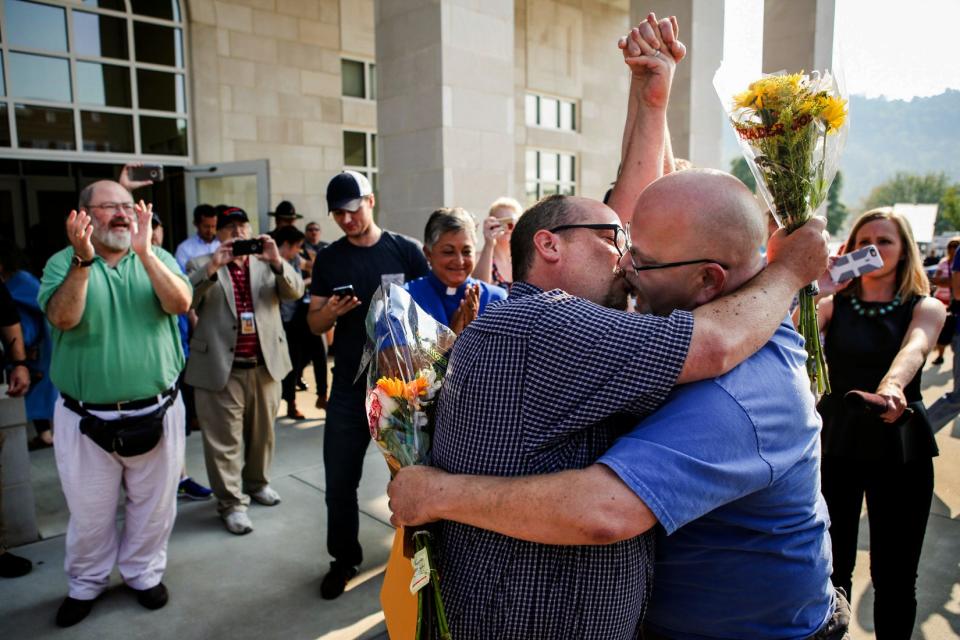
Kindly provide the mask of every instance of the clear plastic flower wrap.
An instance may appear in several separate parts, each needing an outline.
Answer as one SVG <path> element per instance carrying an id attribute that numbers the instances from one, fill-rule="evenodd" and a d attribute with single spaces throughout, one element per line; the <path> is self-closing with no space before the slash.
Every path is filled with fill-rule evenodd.
<path id="1" fill-rule="evenodd" d="M 744 80 L 735 78 L 732 69 L 722 66 L 714 77 L 714 84 L 735 131 L 741 151 L 757 182 L 758 190 L 780 225 L 790 232 L 801 226 L 825 206 L 829 188 L 837 172 L 848 129 L 847 98 L 840 85 L 830 72 L 764 75 L 744 88 Z M 800 290 L 798 330 L 804 337 L 808 355 L 807 369 L 813 391 L 819 395 L 830 391 L 819 331 L 815 301 L 816 287 L 812 285 Z"/>
<path id="2" fill-rule="evenodd" d="M 417 305 L 403 287 L 388 282 L 375 292 L 366 319 L 367 342 L 358 375 L 367 374 L 366 412 L 370 434 L 383 454 L 393 476 L 401 467 L 417 464 L 428 464 L 432 441 L 435 406 L 447 367 L 448 357 L 456 336 L 449 328 L 438 322 Z M 428 526 L 411 531 L 399 531 L 397 535 L 404 537 L 404 555 L 411 560 L 414 571 L 409 590 L 417 596 L 416 630 L 415 639 L 420 640 L 435 638 L 449 640 L 450 635 L 438 584 L 438 576 L 433 559 L 433 535 Z"/>

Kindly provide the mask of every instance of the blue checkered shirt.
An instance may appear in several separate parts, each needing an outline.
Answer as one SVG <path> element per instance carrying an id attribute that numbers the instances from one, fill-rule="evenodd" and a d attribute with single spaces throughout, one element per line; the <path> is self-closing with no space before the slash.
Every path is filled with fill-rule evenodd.
<path id="1" fill-rule="evenodd" d="M 693 332 L 692 314 L 678 311 L 668 317 L 624 313 L 607 309 L 558 290 L 546 292 L 521 282 L 514 284 L 507 301 L 493 305 L 460 335 L 453 351 L 438 405 L 433 464 L 452 473 L 506 476 L 534 475 L 585 467 L 595 462 L 620 434 L 662 403 L 682 369 Z M 457 640 L 619 639 L 635 637 L 649 596 L 653 569 L 653 540 L 650 534 L 606 546 L 557 546 L 534 544 L 454 522 L 442 522 L 437 556 L 441 587 L 453 637 Z"/>

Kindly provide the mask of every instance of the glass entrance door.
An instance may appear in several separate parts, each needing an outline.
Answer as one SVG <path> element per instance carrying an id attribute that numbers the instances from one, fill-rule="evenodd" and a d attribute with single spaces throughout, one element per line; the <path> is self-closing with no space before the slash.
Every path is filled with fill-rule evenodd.
<path id="1" fill-rule="evenodd" d="M 267 232 L 269 228 L 269 220 L 268 216 L 270 195 L 269 184 L 269 161 L 263 160 L 244 161 L 191 166 L 185 168 L 185 181 L 188 229 L 192 223 L 192 211 L 200 203 L 214 205 L 223 204 L 240 207 L 248 214 L 254 235 Z"/>

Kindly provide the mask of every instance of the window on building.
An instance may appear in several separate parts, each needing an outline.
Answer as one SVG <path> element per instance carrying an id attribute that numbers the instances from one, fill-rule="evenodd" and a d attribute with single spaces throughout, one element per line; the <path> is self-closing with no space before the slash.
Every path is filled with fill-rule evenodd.
<path id="1" fill-rule="evenodd" d="M 376 133 L 361 131 L 352 131 L 344 130 L 343 135 L 344 161 L 344 169 L 358 172 L 366 176 L 371 183 L 372 188 L 376 193 L 378 186 L 377 152 L 376 147 L 377 137 Z"/>
<path id="2" fill-rule="evenodd" d="M 556 194 L 571 195 L 576 195 L 576 155 L 566 153 L 542 150 L 526 150 L 526 200 L 531 204 L 543 197 Z"/>
<path id="3" fill-rule="evenodd" d="M 342 80 L 342 96 L 371 100 L 376 100 L 376 65 L 372 62 L 342 58 L 341 62 Z"/>
<path id="4" fill-rule="evenodd" d="M 525 100 L 526 124 L 531 126 L 572 131 L 577 131 L 576 114 L 576 102 L 535 94 L 528 93 Z"/>
<path id="5" fill-rule="evenodd" d="M 43 0 L 0 0 L 0 146 L 24 150 L 70 151 L 78 153 L 184 157 L 189 155 L 188 83 L 186 76 L 183 15 L 179 0 Z"/>

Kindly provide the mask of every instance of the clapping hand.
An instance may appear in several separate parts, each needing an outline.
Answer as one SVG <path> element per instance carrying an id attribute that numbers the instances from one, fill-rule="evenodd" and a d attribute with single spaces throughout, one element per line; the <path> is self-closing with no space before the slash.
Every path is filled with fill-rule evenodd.
<path id="1" fill-rule="evenodd" d="M 131 235 L 131 245 L 134 252 L 142 258 L 151 252 L 152 242 L 152 204 L 147 204 L 141 199 L 139 203 L 134 203 L 134 224 L 133 231 Z"/>
<path id="2" fill-rule="evenodd" d="M 685 45 L 677 39 L 678 25 L 675 17 L 665 18 L 658 21 L 655 14 L 651 12 L 644 21 L 619 40 L 618 47 L 622 50 L 625 62 L 631 70 L 634 80 L 643 83 L 640 97 L 652 107 L 665 107 L 669 96 L 670 85 L 676 64 L 685 57 L 686 51 Z"/>
<path id="3" fill-rule="evenodd" d="M 471 285 L 466 288 L 464 296 L 457 310 L 453 315 L 451 319 L 451 329 L 455 334 L 459 335 L 471 322 L 477 318 L 479 311 L 479 301 L 480 289 L 479 285 Z"/>
<path id="4" fill-rule="evenodd" d="M 66 231 L 69 242 L 73 246 L 75 255 L 80 259 L 84 261 L 88 261 L 94 258 L 95 252 L 91 239 L 93 231 L 93 225 L 90 217 L 84 209 L 80 209 L 80 211 L 72 210 L 67 219 L 66 224 Z"/>

